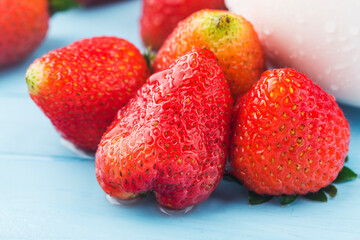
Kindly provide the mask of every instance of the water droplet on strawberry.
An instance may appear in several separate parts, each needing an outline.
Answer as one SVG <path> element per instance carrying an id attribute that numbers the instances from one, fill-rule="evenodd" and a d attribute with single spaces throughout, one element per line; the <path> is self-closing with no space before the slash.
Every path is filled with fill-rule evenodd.
<path id="1" fill-rule="evenodd" d="M 140 196 L 139 197 L 128 200 L 121 200 L 117 198 L 111 197 L 110 195 L 106 194 L 106 198 L 108 201 L 110 203 L 114 205 L 129 206 L 131 206 L 136 204 L 144 197 Z"/>
<path id="2" fill-rule="evenodd" d="M 163 213 L 170 216 L 177 216 L 184 215 L 188 213 L 194 209 L 194 205 L 186 207 L 187 208 L 181 209 L 170 209 L 160 205 L 158 205 L 159 210 Z"/>

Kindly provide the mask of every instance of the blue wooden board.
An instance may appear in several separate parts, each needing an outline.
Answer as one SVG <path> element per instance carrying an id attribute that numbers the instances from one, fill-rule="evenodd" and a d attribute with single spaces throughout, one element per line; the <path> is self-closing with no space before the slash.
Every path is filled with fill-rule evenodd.
<path id="1" fill-rule="evenodd" d="M 302 199 L 287 207 L 281 207 L 276 200 L 257 206 L 248 206 L 247 201 L 247 190 L 233 183 L 223 181 L 207 201 L 199 205 L 191 212 L 185 215 L 170 217 L 160 212 L 154 197 L 151 195 L 132 206 L 120 206 L 110 204 L 95 179 L 93 158 L 82 157 L 72 152 L 60 144 L 60 137 L 44 114 L 37 108 L 28 95 L 24 75 L 29 64 L 36 58 L 53 49 L 67 45 L 76 40 L 93 36 L 112 35 L 125 38 L 144 51 L 139 34 L 140 1 L 126 1 L 90 9 L 79 9 L 57 14 L 51 19 L 49 32 L 45 41 L 25 62 L 11 68 L 0 70 L 0 239 L 164 239 L 334 239 L 360 239 L 360 180 L 338 185 L 339 195 L 325 203 L 310 202 Z M 360 173 L 360 109 L 341 105 L 350 123 L 351 131 L 351 140 L 348 166 Z"/>

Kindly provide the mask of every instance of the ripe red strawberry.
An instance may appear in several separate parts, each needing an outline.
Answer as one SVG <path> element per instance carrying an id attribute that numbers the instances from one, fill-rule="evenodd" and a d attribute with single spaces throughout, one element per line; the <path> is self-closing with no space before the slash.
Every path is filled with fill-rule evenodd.
<path id="1" fill-rule="evenodd" d="M 134 96 L 138 88 L 142 86 L 149 74 L 146 62 L 137 48 L 126 40 L 114 37 L 97 37 L 82 40 L 60 49 L 54 50 L 36 60 L 28 69 L 26 75 L 26 80 L 31 98 L 43 111 L 63 137 L 81 149 L 88 151 L 95 151 L 103 133 L 115 117 L 118 110 L 127 103 L 130 98 Z"/>
<path id="2" fill-rule="evenodd" d="M 264 73 L 258 83 L 245 95 L 237 100 L 238 110 L 235 120 L 231 145 L 230 160 L 230 172 L 244 183 L 247 188 L 259 194 L 276 195 L 306 194 L 310 192 L 315 192 L 331 183 L 337 176 L 343 166 L 345 157 L 348 151 L 350 133 L 348 123 L 333 96 L 328 94 L 304 75 L 292 69 L 276 69 Z"/>
<path id="3" fill-rule="evenodd" d="M 48 27 L 48 21 L 49 17 L 47 0 L 1 0 L 0 3 L 0 67 L 7 66 L 18 62 L 24 59 L 38 47 L 45 37 Z"/>
<path id="4" fill-rule="evenodd" d="M 193 14 L 180 23 L 167 39 L 159 51 L 152 64 L 154 72 L 159 71 L 167 68 L 175 59 L 194 48 L 199 47 L 205 47 L 213 51 L 217 57 L 227 79 L 232 93 L 235 97 L 249 90 L 252 86 L 259 78 L 261 74 L 265 69 L 263 51 L 257 35 L 251 24 L 242 17 L 226 11 L 214 10 L 203 10 Z"/>
<path id="5" fill-rule="evenodd" d="M 177 25 L 179 22 L 198 10 L 205 9 L 226 9 L 224 2 L 224 0 L 199 0 L 195 1 L 191 0 L 179 0 L 175 1 L 171 0 L 143 0 L 142 15 L 140 21 L 141 36 L 145 45 L 150 47 L 154 50 L 158 50 L 168 36 Z"/>
<path id="6" fill-rule="evenodd" d="M 214 55 L 208 50 L 203 49 L 189 53 L 183 56 L 168 69 L 151 76 L 135 97 L 123 108 L 119 111 L 116 119 L 107 130 L 102 139 L 96 154 L 96 175 L 99 183 L 105 192 L 113 197 L 121 199 L 131 199 L 143 192 L 154 191 L 160 204 L 171 209 L 182 209 L 188 206 L 194 205 L 206 200 L 218 184 L 223 175 L 227 152 L 229 129 L 231 98 L 227 83 Z"/>

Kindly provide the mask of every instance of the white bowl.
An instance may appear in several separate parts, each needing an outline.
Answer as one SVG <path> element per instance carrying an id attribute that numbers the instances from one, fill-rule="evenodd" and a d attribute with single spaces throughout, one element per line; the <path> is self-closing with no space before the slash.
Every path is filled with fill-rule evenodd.
<path id="1" fill-rule="evenodd" d="M 275 67 L 291 67 L 307 75 L 324 89 L 335 96 L 339 101 L 360 107 L 360 0 L 275 0 L 226 0 L 227 7 L 231 11 L 241 15 L 251 22 L 258 33 L 268 59 Z"/>

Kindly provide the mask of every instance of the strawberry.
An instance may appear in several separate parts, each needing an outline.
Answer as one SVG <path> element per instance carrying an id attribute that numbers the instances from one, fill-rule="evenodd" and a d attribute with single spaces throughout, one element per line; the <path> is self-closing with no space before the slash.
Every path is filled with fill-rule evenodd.
<path id="1" fill-rule="evenodd" d="M 103 133 L 115 117 L 118 110 L 127 103 L 130 98 L 134 96 L 138 88 L 142 86 L 149 74 L 146 62 L 137 48 L 126 40 L 115 37 L 95 37 L 75 42 L 68 46 L 51 52 L 36 60 L 28 69 L 26 73 L 26 80 L 31 98 L 42 110 L 65 139 L 71 142 L 76 146 L 86 151 L 95 151 Z"/>
<path id="2" fill-rule="evenodd" d="M 249 90 L 252 86 L 259 78 L 265 67 L 263 51 L 256 33 L 250 23 L 240 16 L 231 13 L 226 11 L 214 10 L 203 10 L 193 14 L 180 23 L 168 38 L 159 51 L 152 64 L 154 71 L 159 71 L 165 69 L 177 58 L 186 52 L 197 47 L 205 47 L 212 50 L 218 59 L 228 81 L 232 93 L 234 97 Z"/>
<path id="3" fill-rule="evenodd" d="M 217 186 L 223 174 L 226 161 L 229 134 L 230 108 L 232 101 L 227 83 L 214 55 L 209 50 L 204 49 L 191 52 L 181 57 L 168 69 L 152 75 L 133 99 L 123 108 L 119 111 L 117 117 L 103 136 L 96 154 L 96 175 L 100 185 L 106 193 L 113 197 L 124 200 L 134 198 L 146 191 L 154 191 L 158 200 L 161 205 L 171 209 L 182 209 L 206 200 Z"/>
<path id="4" fill-rule="evenodd" d="M 143 0 L 142 13 L 140 21 L 140 31 L 144 44 L 154 50 L 158 50 L 161 46 L 167 37 L 177 25 L 181 21 L 193 13 L 204 8 L 213 9 L 226 9 L 224 2 L 224 0 L 199 0 L 195 1 L 191 0 L 179 0 L 175 1 L 163 0 Z"/>
<path id="5" fill-rule="evenodd" d="M 49 17 L 47 0 L 0 0 L 0 67 L 2 67 L 14 64 L 22 60 L 32 53 L 40 44 L 45 37 L 48 29 L 48 21 Z"/>
<path id="6" fill-rule="evenodd" d="M 258 194 L 275 195 L 292 195 L 297 194 L 301 195 L 316 192 L 332 183 L 344 165 L 344 160 L 348 151 L 350 134 L 349 125 L 333 96 L 328 94 L 303 74 L 291 69 L 276 69 L 264 72 L 257 84 L 246 94 L 238 99 L 232 138 L 230 154 L 230 173 L 242 181 L 245 187 Z"/>

